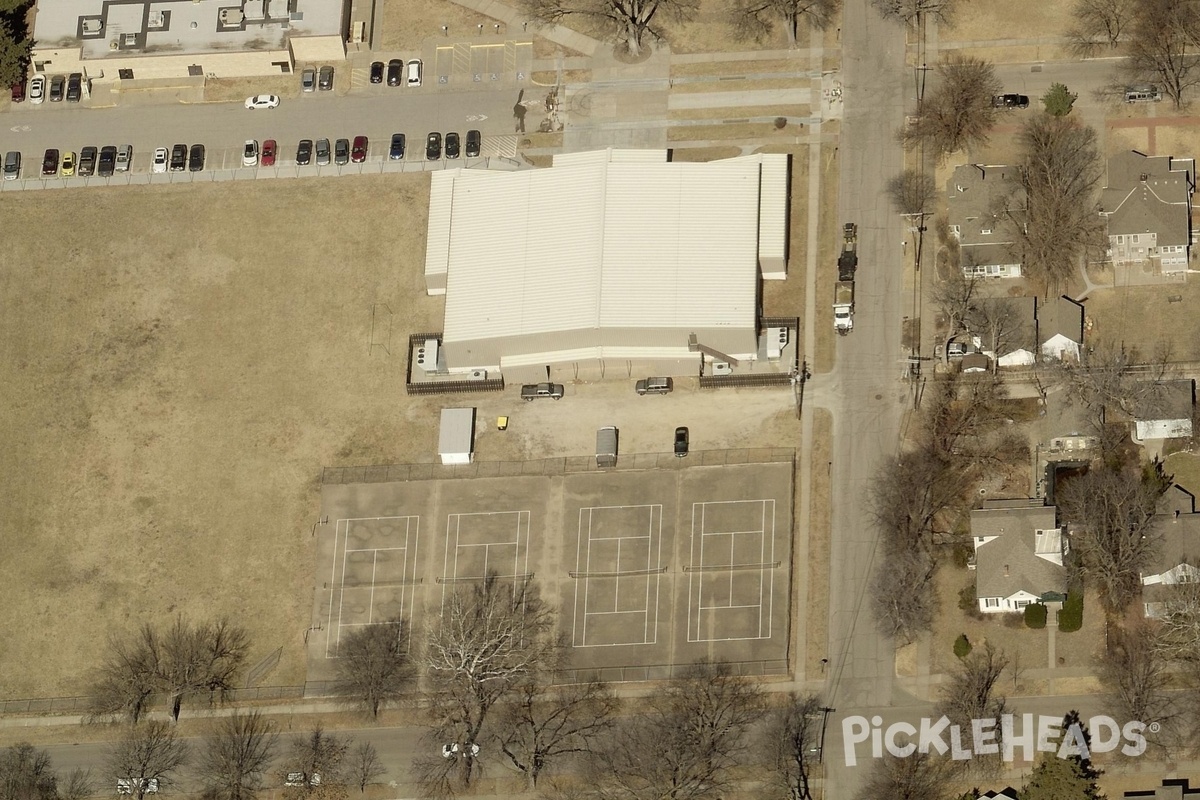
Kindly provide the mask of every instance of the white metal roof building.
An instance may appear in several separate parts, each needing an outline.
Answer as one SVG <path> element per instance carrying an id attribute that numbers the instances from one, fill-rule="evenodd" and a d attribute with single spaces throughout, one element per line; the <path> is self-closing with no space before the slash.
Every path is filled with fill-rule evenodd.
<path id="1" fill-rule="evenodd" d="M 449 370 L 498 369 L 511 377 L 544 377 L 549 370 L 646 367 L 648 361 L 677 374 L 694 372 L 701 355 L 689 346 L 691 336 L 703 347 L 738 358 L 753 358 L 757 351 L 760 252 L 769 251 L 776 272 L 786 253 L 787 157 L 747 157 L 707 163 L 669 163 L 665 151 L 609 150 L 556 157 L 553 168 L 510 172 L 458 169 L 432 174 L 426 271 L 427 292 L 447 295 L 442 345 Z"/>

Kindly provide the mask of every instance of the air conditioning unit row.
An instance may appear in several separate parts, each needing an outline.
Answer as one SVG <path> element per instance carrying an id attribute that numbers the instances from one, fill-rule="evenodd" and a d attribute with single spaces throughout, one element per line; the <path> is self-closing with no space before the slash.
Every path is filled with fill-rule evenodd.
<path id="1" fill-rule="evenodd" d="M 439 342 L 435 339 L 429 339 L 424 342 L 423 346 L 418 347 L 416 354 L 416 362 L 418 367 L 427 372 L 432 372 L 437 370 L 439 351 Z"/>
<path id="2" fill-rule="evenodd" d="M 727 362 L 714 361 L 712 364 L 712 375 L 727 375 L 732 374 L 732 366 Z"/>

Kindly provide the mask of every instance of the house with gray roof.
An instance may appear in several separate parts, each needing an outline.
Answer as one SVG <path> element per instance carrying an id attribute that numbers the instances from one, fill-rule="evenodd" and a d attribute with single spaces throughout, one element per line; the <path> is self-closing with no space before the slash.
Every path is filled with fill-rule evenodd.
<path id="1" fill-rule="evenodd" d="M 1116 265 L 1150 261 L 1163 273 L 1181 273 L 1187 270 L 1191 237 L 1191 199 L 1195 186 L 1195 159 L 1180 159 L 1169 156 L 1151 156 L 1132 150 L 1117 155 L 1109 160 L 1107 184 L 1102 194 L 1100 213 L 1107 221 L 1111 258 Z"/>
<path id="2" fill-rule="evenodd" d="M 1195 411 L 1195 382 L 1192 378 L 1161 382 L 1154 392 L 1141 401 L 1133 413 L 1134 429 L 1134 440 L 1139 441 L 1191 437 L 1193 430 L 1193 418 Z"/>
<path id="3" fill-rule="evenodd" d="M 1081 304 L 1064 295 L 1038 302 L 1036 312 L 1037 334 L 1042 360 L 1055 360 L 1078 361 L 1083 340 L 1084 328 L 1084 310 Z"/>
<path id="4" fill-rule="evenodd" d="M 1069 550 L 1068 539 L 1056 521 L 1056 507 L 1044 505 L 1040 499 L 992 500 L 971 512 L 970 522 L 975 554 L 976 594 L 980 612 L 997 613 L 1021 611 L 1027 605 L 1041 601 L 1060 600 L 1065 593 L 1067 577 L 1062 561 Z"/>
<path id="5" fill-rule="evenodd" d="M 966 277 L 1021 277 L 1021 265 L 1012 236 L 1013 218 L 1020 219 L 1024 212 L 1024 195 L 1017 177 L 1017 168 L 1012 166 L 971 164 L 956 167 L 947 187 L 948 218 L 950 229 L 959 244 L 961 266 Z"/>
<path id="6" fill-rule="evenodd" d="M 1155 523 L 1161 538 L 1154 560 L 1141 574 L 1144 613 L 1146 617 L 1161 617 L 1177 585 L 1184 583 L 1200 582 L 1200 514 L 1196 513 L 1194 495 L 1177 485 L 1172 485 L 1160 500 L 1157 518 Z"/>
<path id="7" fill-rule="evenodd" d="M 1190 779 L 1184 778 L 1169 778 L 1163 780 L 1161 786 L 1148 790 L 1133 790 L 1127 791 L 1121 796 L 1127 800 L 1200 800 L 1200 787 L 1190 787 Z"/>

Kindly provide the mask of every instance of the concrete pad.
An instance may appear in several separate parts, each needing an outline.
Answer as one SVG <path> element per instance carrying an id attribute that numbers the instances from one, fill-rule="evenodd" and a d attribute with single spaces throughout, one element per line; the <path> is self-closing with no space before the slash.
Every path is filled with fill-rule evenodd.
<path id="1" fill-rule="evenodd" d="M 798 87 L 785 89 L 767 89 L 744 91 L 733 91 L 682 93 L 672 93 L 668 99 L 668 108 L 672 110 L 764 106 L 811 105 L 812 89 Z"/>

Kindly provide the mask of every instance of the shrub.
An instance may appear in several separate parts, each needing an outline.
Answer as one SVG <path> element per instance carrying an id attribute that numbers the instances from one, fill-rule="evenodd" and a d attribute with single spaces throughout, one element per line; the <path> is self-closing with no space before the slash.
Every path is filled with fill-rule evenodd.
<path id="1" fill-rule="evenodd" d="M 958 605 L 961 611 L 970 617 L 976 619 L 983 619 L 984 615 L 979 608 L 976 592 L 976 587 L 973 581 L 958 592 L 959 596 Z"/>
<path id="2" fill-rule="evenodd" d="M 1047 609 L 1045 605 L 1041 603 L 1036 603 L 1025 606 L 1024 610 L 1024 622 L 1027 627 L 1033 629 L 1044 629 L 1047 622 Z"/>
<path id="3" fill-rule="evenodd" d="M 965 633 L 959 636 L 954 642 L 953 647 L 953 651 L 956 656 L 961 659 L 965 658 L 972 651 L 972 646 Z"/>
<path id="4" fill-rule="evenodd" d="M 1060 632 L 1073 632 L 1081 629 L 1083 622 L 1083 594 L 1077 590 L 1068 592 L 1066 599 L 1058 616 L 1058 624 Z"/>
<path id="5" fill-rule="evenodd" d="M 1054 116 L 1065 116 L 1071 112 L 1074 103 L 1078 96 L 1070 92 L 1063 83 L 1054 83 L 1042 99 L 1046 112 Z"/>

